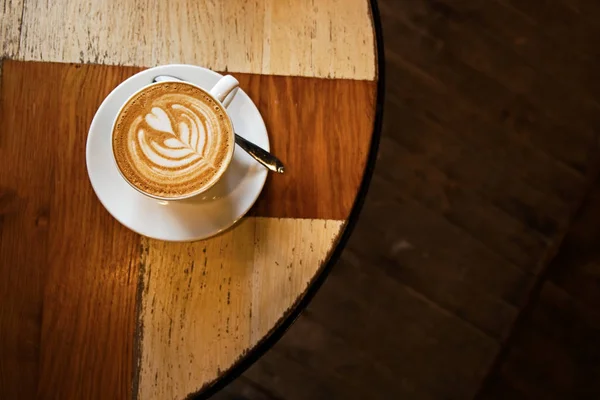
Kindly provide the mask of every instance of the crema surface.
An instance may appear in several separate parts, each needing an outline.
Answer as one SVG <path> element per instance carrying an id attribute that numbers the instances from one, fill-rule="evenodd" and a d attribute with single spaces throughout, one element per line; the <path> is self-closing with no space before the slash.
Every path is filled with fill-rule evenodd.
<path id="1" fill-rule="evenodd" d="M 185 83 L 175 82 L 166 82 L 151 86 L 132 97 L 124 107 L 118 117 L 113 130 L 113 150 L 118 167 L 129 182 L 144 192 L 161 197 L 178 197 L 198 192 L 218 178 L 227 166 L 233 142 L 232 126 L 222 106 L 201 90 Z"/>

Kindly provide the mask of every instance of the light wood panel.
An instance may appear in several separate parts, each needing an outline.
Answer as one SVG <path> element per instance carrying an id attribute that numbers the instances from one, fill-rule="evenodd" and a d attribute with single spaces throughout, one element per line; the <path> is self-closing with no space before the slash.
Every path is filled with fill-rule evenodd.
<path id="1" fill-rule="evenodd" d="M 7 57 L 12 57 L 17 54 L 19 47 L 23 10 L 24 4 L 24 0 L 2 0 L 0 3 L 0 59 Z M 1 72 L 1 64 L 0 66 L 0 74 Z"/>
<path id="2" fill-rule="evenodd" d="M 86 0 L 26 1 L 23 12 L 22 2 L 5 0 L 0 32 L 7 35 L 2 37 L 2 56 L 16 57 L 22 60 L 92 63 L 143 66 L 173 63 L 191 63 L 218 70 L 267 74 L 374 80 L 375 72 L 374 39 L 367 0 L 251 0 L 203 1 L 179 0 L 166 2 L 154 0 L 142 2 L 132 0 L 118 1 L 114 0 L 100 1 Z"/>
<path id="3" fill-rule="evenodd" d="M 138 399 L 179 399 L 199 390 L 228 368 L 272 329 L 303 291 L 327 257 L 341 228 L 342 221 L 260 218 L 246 218 L 235 229 L 210 240 L 186 244 L 174 244 L 151 240 L 143 240 L 143 279 L 139 323 L 141 328 Z"/>

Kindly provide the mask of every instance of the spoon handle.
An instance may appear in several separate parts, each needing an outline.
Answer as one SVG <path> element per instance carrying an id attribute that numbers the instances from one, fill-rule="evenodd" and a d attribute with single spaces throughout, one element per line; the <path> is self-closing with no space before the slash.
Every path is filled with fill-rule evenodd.
<path id="1" fill-rule="evenodd" d="M 285 169 L 283 163 L 278 159 L 270 153 L 253 143 L 240 136 L 236 132 L 235 137 L 235 142 L 244 150 L 257 161 L 268 169 L 274 172 L 280 173 L 284 173 Z"/>

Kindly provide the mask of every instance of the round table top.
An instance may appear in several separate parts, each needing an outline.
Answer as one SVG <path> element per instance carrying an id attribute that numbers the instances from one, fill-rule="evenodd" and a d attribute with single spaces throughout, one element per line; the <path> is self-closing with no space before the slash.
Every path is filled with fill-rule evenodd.
<path id="1" fill-rule="evenodd" d="M 375 5 L 366 0 L 255 0 L 146 2 L 144 8 L 136 1 L 57 0 L 48 2 L 13 1 L 5 3 L 0 15 L 0 274 L 0 398 L 31 398 L 50 395 L 60 398 L 99 398 L 182 399 L 194 394 L 209 395 L 259 357 L 283 333 L 316 290 L 342 246 L 359 211 L 375 157 L 381 113 L 377 50 L 379 33 L 374 32 Z M 286 165 L 285 175 L 270 176 L 257 203 L 244 219 L 221 235 L 193 243 L 162 242 L 139 236 L 118 223 L 101 205 L 89 184 L 85 164 L 85 141 L 92 117 L 105 96 L 123 80 L 146 67 L 171 63 L 193 64 L 233 74 L 260 110 L 269 132 L 272 150 Z"/>

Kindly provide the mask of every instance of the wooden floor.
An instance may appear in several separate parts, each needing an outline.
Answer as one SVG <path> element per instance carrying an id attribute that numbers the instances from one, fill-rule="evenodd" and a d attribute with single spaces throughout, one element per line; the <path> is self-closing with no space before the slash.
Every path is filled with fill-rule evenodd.
<path id="1" fill-rule="evenodd" d="M 600 2 L 584 0 L 379 0 L 385 40 L 387 79 L 384 129 L 377 167 L 359 223 L 343 255 L 315 299 L 280 342 L 242 376 L 217 395 L 215 399 L 534 399 L 599 398 L 600 394 L 600 146 L 600 53 L 598 49 Z"/>

